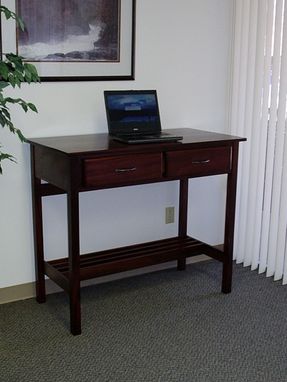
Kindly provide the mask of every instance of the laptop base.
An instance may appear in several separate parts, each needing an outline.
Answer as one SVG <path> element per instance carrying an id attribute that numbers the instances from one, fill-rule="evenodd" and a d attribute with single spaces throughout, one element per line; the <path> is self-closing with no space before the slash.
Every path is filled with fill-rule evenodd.
<path id="1" fill-rule="evenodd" d="M 112 139 L 123 143 L 130 144 L 136 144 L 153 143 L 174 142 L 176 142 L 181 140 L 184 138 L 181 136 L 177 136 L 167 135 L 161 134 L 163 135 L 155 136 L 149 136 L 151 135 L 143 136 L 111 136 Z"/>

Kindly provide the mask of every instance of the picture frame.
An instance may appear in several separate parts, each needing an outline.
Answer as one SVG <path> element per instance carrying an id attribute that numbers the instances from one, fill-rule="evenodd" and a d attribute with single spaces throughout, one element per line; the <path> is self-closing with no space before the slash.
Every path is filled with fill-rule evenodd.
<path id="1" fill-rule="evenodd" d="M 40 2 L 36 0 L 1 0 L 0 4 L 14 11 L 24 22 L 25 28 L 22 32 L 14 20 L 6 20 L 2 15 L 1 24 L 1 50 L 3 54 L 12 52 L 24 57 L 24 61 L 34 64 L 42 81 L 97 81 L 120 80 L 134 80 L 135 34 L 136 0 L 50 0 L 46 2 Z"/>

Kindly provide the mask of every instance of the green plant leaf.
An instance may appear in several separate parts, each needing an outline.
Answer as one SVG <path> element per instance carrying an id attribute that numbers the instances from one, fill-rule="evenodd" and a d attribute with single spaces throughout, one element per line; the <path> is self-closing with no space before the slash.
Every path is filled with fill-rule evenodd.
<path id="1" fill-rule="evenodd" d="M 25 71 L 25 80 L 29 83 L 31 83 L 32 79 L 32 75 L 29 71 Z"/>
<path id="2" fill-rule="evenodd" d="M 14 99 L 10 97 L 6 97 L 4 100 L 5 103 L 11 103 L 13 104 L 18 103 L 22 100 L 20 98 Z"/>
<path id="3" fill-rule="evenodd" d="M 0 92 L 5 88 L 9 86 L 9 83 L 8 83 L 4 81 L 0 81 Z"/>
<path id="4" fill-rule="evenodd" d="M 21 142 L 25 142 L 27 141 L 20 129 L 16 129 L 15 133 L 16 133 L 21 141 Z"/>
<path id="5" fill-rule="evenodd" d="M 9 70 L 6 64 L 6 62 L 5 64 L 2 60 L 0 63 L 0 76 L 5 80 L 9 79 L 8 78 Z"/>
<path id="6" fill-rule="evenodd" d="M 0 114 L 3 114 L 6 118 L 10 120 L 11 118 L 9 111 L 5 108 L 3 108 L 0 110 Z"/>
<path id="7" fill-rule="evenodd" d="M 28 111 L 28 107 L 26 103 L 23 102 L 19 104 L 21 105 L 21 106 L 24 111 L 27 112 Z"/>
<path id="8" fill-rule="evenodd" d="M 24 63 L 25 77 L 30 79 L 31 81 L 35 82 L 39 82 L 40 80 L 36 67 L 33 65 L 28 63 Z"/>
<path id="9" fill-rule="evenodd" d="M 3 171 L 1 163 L 4 160 L 9 160 L 15 163 L 16 163 L 16 159 L 11 154 L 5 153 L 0 150 L 0 175 L 3 174 Z"/>
<path id="10" fill-rule="evenodd" d="M 16 86 L 16 82 L 14 77 L 13 74 L 9 74 L 9 76 L 8 80 L 10 83 L 10 85 L 14 88 Z"/>
<path id="11" fill-rule="evenodd" d="M 27 104 L 30 109 L 35 112 L 38 113 L 38 111 L 36 107 L 33 103 L 29 103 Z"/>
<path id="12" fill-rule="evenodd" d="M 6 122 L 7 118 L 3 115 L 2 114 L 1 112 L 0 115 L 0 123 L 3 128 L 6 124 Z"/>
<path id="13" fill-rule="evenodd" d="M 15 161 L 13 156 L 10 154 L 0 152 L 0 159 L 2 160 L 7 159 Z"/>

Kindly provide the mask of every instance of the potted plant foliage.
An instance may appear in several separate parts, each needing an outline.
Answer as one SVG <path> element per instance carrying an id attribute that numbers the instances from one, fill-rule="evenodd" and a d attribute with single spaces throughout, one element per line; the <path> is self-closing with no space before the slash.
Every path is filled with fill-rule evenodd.
<path id="1" fill-rule="evenodd" d="M 35 82 L 39 82 L 39 77 L 36 69 L 34 65 L 24 62 L 23 57 L 16 54 L 2 52 L 1 48 L 0 67 L 0 124 L 3 128 L 7 128 L 20 139 L 21 142 L 26 141 L 20 129 L 16 128 L 11 120 L 10 107 L 13 103 L 19 106 L 26 112 L 30 110 L 37 112 L 36 106 L 32 103 L 24 101 L 22 98 L 5 97 L 5 90 L 8 87 L 21 87 L 22 82 L 30 83 Z M 7 20 L 14 19 L 19 27 L 24 31 L 24 22 L 18 17 L 16 13 L 11 11 L 6 6 L 0 6 L 0 17 L 3 13 Z M 15 157 L 12 154 L 4 152 L 0 141 L 0 174 L 2 174 L 2 167 L 1 165 L 4 160 L 16 161 Z"/>

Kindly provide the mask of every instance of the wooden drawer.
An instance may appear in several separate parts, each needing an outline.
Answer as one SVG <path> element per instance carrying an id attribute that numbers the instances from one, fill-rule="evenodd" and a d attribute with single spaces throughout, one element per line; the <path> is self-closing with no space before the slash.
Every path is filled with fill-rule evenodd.
<path id="1" fill-rule="evenodd" d="M 166 176 L 191 176 L 203 176 L 230 172 L 231 168 L 231 147 L 214 147 L 216 148 L 198 149 L 179 151 L 175 151 L 167 152 L 166 157 Z"/>
<path id="2" fill-rule="evenodd" d="M 162 153 L 155 153 L 153 154 L 144 154 L 120 156 L 104 157 L 84 160 L 84 186 L 103 186 L 128 184 L 136 182 L 160 179 L 162 176 Z"/>

